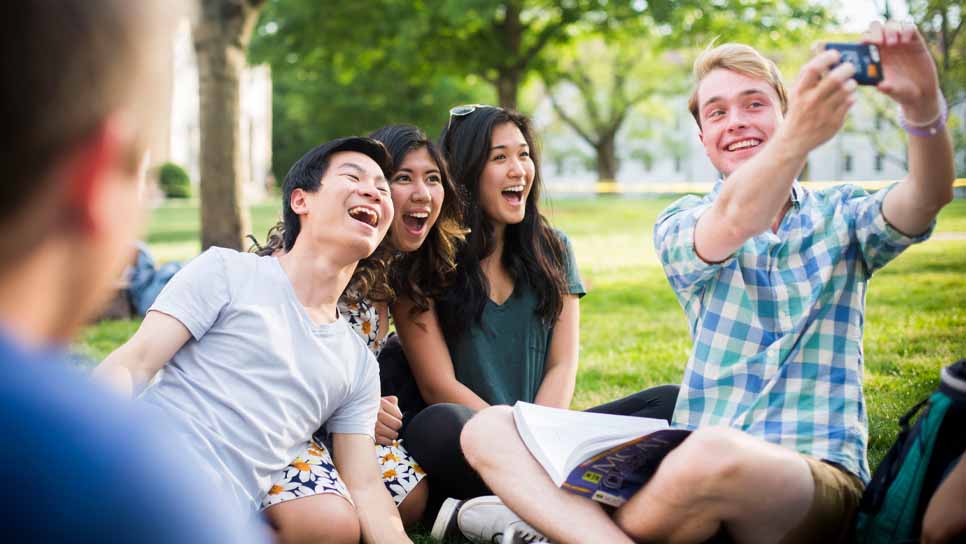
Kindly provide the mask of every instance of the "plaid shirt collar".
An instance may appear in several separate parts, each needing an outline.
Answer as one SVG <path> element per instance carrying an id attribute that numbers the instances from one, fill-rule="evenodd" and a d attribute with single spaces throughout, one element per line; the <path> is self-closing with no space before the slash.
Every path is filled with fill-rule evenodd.
<path id="1" fill-rule="evenodd" d="M 796 178 L 792 184 L 790 197 L 792 203 L 796 210 L 800 210 L 801 203 L 805 196 L 806 190 Z M 713 199 L 717 197 L 723 187 L 724 177 L 719 176 L 716 181 L 712 190 L 709 196 Z"/>

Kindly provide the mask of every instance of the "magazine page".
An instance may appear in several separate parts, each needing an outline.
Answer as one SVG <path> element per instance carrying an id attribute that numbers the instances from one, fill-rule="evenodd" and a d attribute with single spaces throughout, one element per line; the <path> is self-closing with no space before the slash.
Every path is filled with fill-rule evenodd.
<path id="1" fill-rule="evenodd" d="M 551 408 L 518 401 L 513 408 L 514 418 L 519 434 L 533 455 L 544 468 L 556 485 L 561 485 L 575 466 L 586 459 L 630 440 L 669 427 L 665 420 L 584 412 Z"/>

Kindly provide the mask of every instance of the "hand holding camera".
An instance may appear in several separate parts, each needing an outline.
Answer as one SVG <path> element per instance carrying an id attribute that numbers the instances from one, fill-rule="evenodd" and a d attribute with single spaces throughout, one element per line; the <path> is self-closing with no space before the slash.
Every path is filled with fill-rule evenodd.
<path id="1" fill-rule="evenodd" d="M 853 78 L 857 68 L 850 62 L 843 62 L 841 53 L 837 50 L 830 49 L 820 53 L 805 64 L 794 87 L 790 91 L 787 118 L 779 129 L 779 135 L 783 137 L 784 145 L 790 146 L 796 154 L 803 156 L 835 135 L 842 126 L 848 111 L 855 100 L 854 93 L 858 83 Z"/>
<path id="2" fill-rule="evenodd" d="M 863 43 L 876 47 L 881 58 L 881 68 L 884 78 L 876 85 L 878 90 L 896 101 L 902 108 L 905 117 L 912 125 L 921 125 L 929 123 L 940 115 L 940 98 L 938 88 L 938 77 L 934 62 L 922 37 L 914 25 L 888 22 L 884 25 L 874 21 L 863 36 Z"/>

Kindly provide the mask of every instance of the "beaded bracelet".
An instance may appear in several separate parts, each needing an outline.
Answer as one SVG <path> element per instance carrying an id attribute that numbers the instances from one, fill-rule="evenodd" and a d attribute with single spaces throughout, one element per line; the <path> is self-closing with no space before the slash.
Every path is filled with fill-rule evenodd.
<path id="1" fill-rule="evenodd" d="M 924 137 L 936 136 L 945 126 L 947 122 L 948 108 L 942 93 L 939 93 L 939 102 L 940 110 L 937 116 L 928 122 L 920 124 L 911 124 L 904 116 L 901 106 L 899 107 L 898 118 L 900 126 L 908 133 L 915 136 Z"/>

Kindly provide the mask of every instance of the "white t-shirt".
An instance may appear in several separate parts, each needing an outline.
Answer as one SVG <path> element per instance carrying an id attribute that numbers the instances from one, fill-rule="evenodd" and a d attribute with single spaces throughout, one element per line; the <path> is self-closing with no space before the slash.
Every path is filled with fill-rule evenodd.
<path id="1" fill-rule="evenodd" d="M 189 263 L 170 280 L 151 308 L 178 319 L 194 336 L 174 356 L 155 383 L 144 392 L 143 399 L 160 407 L 182 426 L 189 442 L 207 463 L 210 476 L 246 507 L 255 509 L 284 468 L 305 449 L 313 433 L 324 423 L 330 432 L 373 435 L 379 404 L 380 390 L 377 363 L 363 341 L 342 318 L 323 325 L 314 324 L 295 295 L 291 283 L 275 257 L 264 257 L 213 247 Z"/>

